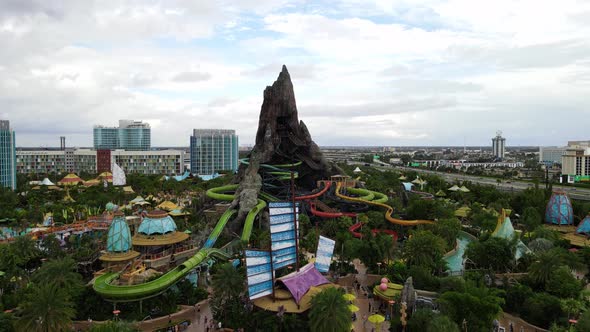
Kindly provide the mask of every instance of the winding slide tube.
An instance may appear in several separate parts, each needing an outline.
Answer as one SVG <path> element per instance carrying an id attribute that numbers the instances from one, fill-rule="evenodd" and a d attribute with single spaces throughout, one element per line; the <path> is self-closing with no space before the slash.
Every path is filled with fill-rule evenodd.
<path id="1" fill-rule="evenodd" d="M 348 191 L 352 193 L 356 192 L 365 196 L 359 197 L 354 197 L 346 196 L 340 193 L 342 185 L 341 183 L 337 183 L 336 190 L 336 196 L 342 199 L 351 201 L 355 202 L 359 202 L 381 207 L 386 209 L 385 217 L 390 223 L 397 224 L 404 226 L 412 226 L 422 224 L 433 224 L 434 222 L 430 220 L 406 220 L 394 218 L 392 216 L 393 211 L 393 207 L 381 202 L 383 199 L 383 197 L 378 198 L 376 201 L 366 200 L 365 198 L 369 197 L 373 198 L 375 196 L 374 192 L 368 190 L 356 188 L 347 188 Z"/>
<path id="2" fill-rule="evenodd" d="M 156 279 L 145 283 L 134 285 L 116 285 L 110 284 L 121 275 L 115 272 L 106 273 L 96 279 L 92 288 L 100 295 L 107 300 L 124 302 L 144 299 L 155 296 L 163 292 L 180 280 L 209 257 L 215 257 L 226 260 L 230 258 L 228 254 L 221 250 L 212 248 L 228 221 L 237 211 L 229 208 L 220 218 L 203 247 L 197 253 L 182 264 L 173 269 Z M 253 222 L 259 212 L 263 210 L 267 203 L 260 199 L 257 205 L 248 214 L 246 218 L 243 232 L 241 237 L 242 241 L 248 241 L 251 234 Z M 238 185 L 229 185 L 208 190 L 206 195 L 214 199 L 229 201 L 233 200 L 234 195 L 220 193 L 225 191 L 229 191 L 237 189 Z"/>

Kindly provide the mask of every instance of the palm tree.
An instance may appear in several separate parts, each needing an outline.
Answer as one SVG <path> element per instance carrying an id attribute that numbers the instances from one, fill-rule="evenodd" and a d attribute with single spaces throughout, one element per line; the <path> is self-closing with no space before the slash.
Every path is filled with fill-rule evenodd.
<path id="1" fill-rule="evenodd" d="M 311 304 L 311 308 L 309 314 L 309 325 L 311 331 L 334 332 L 338 332 L 349 331 L 352 321 L 351 313 L 348 308 L 346 300 L 342 297 L 343 293 L 342 289 L 331 287 L 323 290 L 319 293 L 312 297 Z"/>
<path id="2" fill-rule="evenodd" d="M 81 275 L 75 271 L 76 269 L 76 263 L 71 257 L 64 257 L 51 260 L 46 262 L 33 274 L 32 279 L 36 283 L 41 285 L 46 284 L 54 284 L 60 288 L 66 290 L 69 295 L 74 296 L 80 293 L 84 287 Z"/>
<path id="3" fill-rule="evenodd" d="M 34 286 L 32 293 L 29 295 L 21 306 L 21 312 L 16 324 L 17 330 L 24 331 L 42 332 L 59 331 L 68 331 L 71 329 L 72 319 L 75 315 L 74 303 L 70 301 L 69 294 L 54 284 L 44 284 L 39 286 Z"/>
<path id="4" fill-rule="evenodd" d="M 529 266 L 529 275 L 533 280 L 539 284 L 544 285 L 548 281 L 550 277 L 552 272 L 562 265 L 560 254 L 556 250 L 551 250 L 546 252 L 543 252 L 537 255 L 537 259 Z"/>
<path id="5" fill-rule="evenodd" d="M 230 263 L 226 263 L 219 266 L 216 272 L 212 277 L 212 287 L 216 295 L 217 296 L 223 299 L 227 299 L 238 296 L 244 291 L 244 285 L 245 279 L 241 272 L 238 270 Z"/>
<path id="6" fill-rule="evenodd" d="M 20 259 L 20 265 L 26 268 L 31 267 L 36 259 L 40 257 L 41 253 L 37 247 L 35 241 L 29 237 L 25 236 L 19 236 L 15 238 L 14 242 L 10 244 L 11 249 Z"/>

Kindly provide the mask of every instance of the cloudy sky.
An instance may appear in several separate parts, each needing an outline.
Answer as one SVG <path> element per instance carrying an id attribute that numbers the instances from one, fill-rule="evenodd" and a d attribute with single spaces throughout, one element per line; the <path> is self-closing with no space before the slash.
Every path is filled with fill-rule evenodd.
<path id="1" fill-rule="evenodd" d="M 236 128 L 242 145 L 253 143 L 264 88 L 275 80 L 283 64 L 287 65 L 293 80 L 300 116 L 319 145 L 469 145 L 488 145 L 497 130 L 502 130 L 508 145 L 562 145 L 572 139 L 590 139 L 588 129 L 590 110 L 590 0 L 526 0 L 372 1 L 362 0 L 314 1 L 297 0 L 179 1 L 1 0 L 0 5 L 0 119 L 8 119 L 17 133 L 17 146 L 58 146 L 61 134 L 67 136 L 69 146 L 92 146 L 92 125 L 99 124 L 113 126 L 121 119 L 145 120 L 152 125 L 152 146 L 188 146 L 192 128 Z"/>

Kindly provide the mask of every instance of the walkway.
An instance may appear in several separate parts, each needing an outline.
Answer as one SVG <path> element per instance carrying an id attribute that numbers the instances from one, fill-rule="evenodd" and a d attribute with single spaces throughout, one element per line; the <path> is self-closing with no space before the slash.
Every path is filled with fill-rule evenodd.
<path id="1" fill-rule="evenodd" d="M 339 284 L 346 287 L 347 291 L 355 294 L 357 298 L 354 303 L 361 309 L 356 313 L 357 319 L 353 324 L 355 332 L 371 332 L 375 327 L 375 325 L 367 321 L 363 321 L 363 317 L 367 317 L 377 312 L 375 308 L 373 299 L 369 299 L 365 290 L 368 290 L 379 276 L 366 274 L 366 268 L 363 263 L 356 259 L 352 262 L 358 272 L 353 278 L 341 278 L 338 283 Z M 389 322 L 380 323 L 380 331 L 389 331 Z M 353 283 L 355 276 L 360 285 L 360 290 L 354 288 Z M 371 311 L 369 311 L 369 304 L 371 304 Z"/>

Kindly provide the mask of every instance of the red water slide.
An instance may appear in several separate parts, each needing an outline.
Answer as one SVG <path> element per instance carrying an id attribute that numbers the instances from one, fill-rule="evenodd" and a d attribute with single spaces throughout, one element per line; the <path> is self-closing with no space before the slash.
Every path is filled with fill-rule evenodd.
<path id="1" fill-rule="evenodd" d="M 309 202 L 310 206 L 311 213 L 315 216 L 317 216 L 323 218 L 336 218 L 346 216 L 354 218 L 356 215 L 355 213 L 343 212 L 328 212 L 317 210 L 315 205 L 313 202 Z"/>
<path id="2" fill-rule="evenodd" d="M 392 236 L 392 240 L 394 240 L 394 241 L 398 239 L 398 236 L 396 232 L 392 230 L 382 229 L 373 229 L 372 232 L 375 236 L 375 234 L 380 232 Z M 361 221 L 358 223 L 354 224 L 349 228 L 349 232 L 355 237 L 357 238 L 361 238 L 362 234 L 361 233 L 357 231 L 362 225 Z"/>

